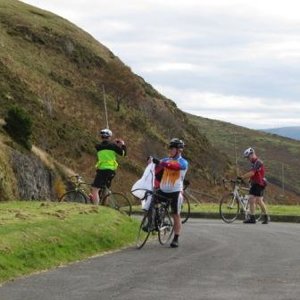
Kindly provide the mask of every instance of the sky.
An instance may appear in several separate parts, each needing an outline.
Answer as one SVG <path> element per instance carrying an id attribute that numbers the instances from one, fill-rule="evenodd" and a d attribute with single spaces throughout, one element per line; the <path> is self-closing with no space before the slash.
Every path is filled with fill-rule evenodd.
<path id="1" fill-rule="evenodd" d="M 221 120 L 250 128 L 257 129 L 291 126 L 300 126 L 300 1 L 294 0 L 175 0 L 24 0 L 24 2 L 55 13 L 69 20 L 85 30 L 106 46 L 135 72 L 155 87 L 162 94 L 176 102 L 177 106 L 184 111 L 204 117 Z"/>

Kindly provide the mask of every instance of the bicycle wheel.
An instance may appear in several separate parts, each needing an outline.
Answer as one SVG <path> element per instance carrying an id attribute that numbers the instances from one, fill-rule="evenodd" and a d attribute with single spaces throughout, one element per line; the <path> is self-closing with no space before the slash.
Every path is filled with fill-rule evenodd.
<path id="1" fill-rule="evenodd" d="M 81 191 L 71 190 L 73 191 L 69 191 L 62 196 L 59 200 L 59 202 L 70 202 L 83 203 L 87 203 L 87 198 L 84 193 L 81 192 Z"/>
<path id="2" fill-rule="evenodd" d="M 162 207 L 161 207 L 159 211 L 159 217 L 160 221 L 158 225 L 158 239 L 161 245 L 163 245 L 167 243 L 171 238 L 173 233 L 173 223 L 168 210 L 166 208 Z"/>
<path id="3" fill-rule="evenodd" d="M 219 209 L 220 216 L 224 222 L 228 223 L 232 223 L 233 221 L 237 219 L 239 212 L 239 203 L 238 201 L 233 194 L 234 193 L 228 193 L 230 194 L 225 194 L 222 198 L 220 202 Z"/>
<path id="4" fill-rule="evenodd" d="M 148 220 L 149 220 L 150 216 L 148 211 L 143 217 L 140 225 L 139 228 L 136 240 L 136 245 L 137 249 L 141 249 L 145 244 L 149 237 L 151 231 L 151 227 Z"/>
<path id="5" fill-rule="evenodd" d="M 104 198 L 102 202 L 103 204 L 108 206 L 121 212 L 130 216 L 132 212 L 132 208 L 131 203 L 124 194 L 115 192 L 113 192 L 108 194 L 104 197 Z"/>
<path id="6" fill-rule="evenodd" d="M 190 203 L 189 199 L 186 194 L 185 196 L 183 193 L 183 201 L 181 209 L 181 222 L 182 224 L 186 223 L 190 216 Z"/>

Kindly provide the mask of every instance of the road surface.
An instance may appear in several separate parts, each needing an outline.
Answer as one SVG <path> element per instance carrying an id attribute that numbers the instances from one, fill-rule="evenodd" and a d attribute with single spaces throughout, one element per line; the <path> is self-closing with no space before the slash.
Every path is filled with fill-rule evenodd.
<path id="1" fill-rule="evenodd" d="M 179 299 L 212 300 L 226 299 L 246 300 L 250 299 L 271 300 L 300 300 L 300 224 L 274 223 L 267 225 L 245 225 L 240 222 L 232 224 L 226 224 L 218 220 L 190 220 L 184 227 L 179 248 L 175 249 L 159 245 L 156 239 L 147 243 L 142 250 L 137 250 L 132 247 L 124 250 L 89 259 L 85 261 L 19 279 L 5 284 L 0 288 L 0 300 L 83 300 L 120 299 L 129 300 L 152 299 L 175 300 Z"/>

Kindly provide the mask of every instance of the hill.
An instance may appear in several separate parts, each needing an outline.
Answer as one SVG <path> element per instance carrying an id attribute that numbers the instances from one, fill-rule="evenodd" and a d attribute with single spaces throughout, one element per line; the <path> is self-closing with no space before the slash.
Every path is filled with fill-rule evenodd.
<path id="1" fill-rule="evenodd" d="M 300 140 L 300 126 L 295 126 L 291 127 L 284 127 L 278 128 L 264 129 L 260 131 L 262 131 L 278 135 L 285 137 L 292 138 L 290 139 Z"/>
<path id="2" fill-rule="evenodd" d="M 247 163 L 242 155 L 243 151 L 248 147 L 254 147 L 261 158 L 265 162 L 268 181 L 278 187 L 273 191 L 278 201 L 283 201 L 288 202 L 287 199 L 280 197 L 283 193 L 288 196 L 289 192 L 296 193 L 296 197 L 290 195 L 291 202 L 298 201 L 300 193 L 300 174 L 299 170 L 300 164 L 300 142 L 295 140 L 242 127 L 229 123 L 190 115 L 190 119 L 199 130 L 207 135 L 213 145 L 226 155 L 228 155 L 233 163 L 236 161 L 239 171 L 243 170 L 247 170 Z"/>
<path id="3" fill-rule="evenodd" d="M 103 87 L 106 93 L 109 121 L 109 125 L 117 137 L 121 137 L 126 141 L 128 148 L 128 157 L 120 161 L 120 168 L 114 183 L 119 190 L 128 191 L 133 183 L 142 173 L 148 155 L 161 157 L 165 155 L 167 142 L 172 136 L 184 139 L 187 145 L 185 154 L 191 163 L 189 175 L 195 188 L 214 189 L 215 184 L 230 167 L 228 159 L 212 146 L 206 136 L 189 119 L 186 114 L 178 109 L 174 102 L 161 95 L 149 84 L 136 74 L 108 49 L 88 34 L 68 21 L 53 14 L 15 0 L 0 0 L 0 118 L 4 119 L 11 105 L 17 105 L 23 108 L 30 116 L 33 122 L 33 131 L 32 140 L 35 150 L 30 153 L 23 150 L 11 140 L 3 129 L 0 130 L 0 159 L 3 163 L 0 167 L 0 200 L 16 197 L 30 199 L 55 197 L 54 191 L 42 193 L 40 187 L 46 184 L 60 186 L 59 181 L 65 181 L 65 166 L 81 174 L 89 181 L 94 175 L 95 155 L 94 145 L 98 138 L 98 131 L 107 125 L 103 108 Z M 36 180 L 36 176 L 42 168 L 43 180 Z M 35 192 L 29 191 L 22 195 L 22 191 L 29 186 Z M 12 186 L 18 186 L 17 192 Z M 27 167 L 34 164 L 35 168 Z"/>

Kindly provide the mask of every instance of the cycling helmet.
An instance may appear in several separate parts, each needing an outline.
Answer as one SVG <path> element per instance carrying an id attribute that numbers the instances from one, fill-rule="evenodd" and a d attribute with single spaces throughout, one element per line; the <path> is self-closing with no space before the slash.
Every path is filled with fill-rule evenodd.
<path id="1" fill-rule="evenodd" d="M 245 158 L 249 157 L 250 155 L 254 153 L 254 149 L 250 147 L 251 148 L 247 148 L 244 152 L 244 154 L 243 154 Z"/>
<path id="2" fill-rule="evenodd" d="M 102 129 L 100 132 L 101 137 L 105 138 L 110 137 L 112 137 L 112 131 L 108 129 Z"/>
<path id="3" fill-rule="evenodd" d="M 181 140 L 177 138 L 173 138 L 169 143 L 169 148 L 173 148 L 182 149 L 184 148 L 184 142 Z"/>

